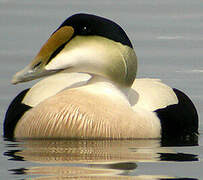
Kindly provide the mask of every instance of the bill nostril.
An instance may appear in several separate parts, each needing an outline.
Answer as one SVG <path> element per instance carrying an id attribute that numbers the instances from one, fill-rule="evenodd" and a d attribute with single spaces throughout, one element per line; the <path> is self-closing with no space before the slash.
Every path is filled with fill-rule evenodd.
<path id="1" fill-rule="evenodd" d="M 41 64 L 42 62 L 41 61 L 39 62 L 38 63 L 34 65 L 33 69 L 34 69 L 38 68 Z"/>

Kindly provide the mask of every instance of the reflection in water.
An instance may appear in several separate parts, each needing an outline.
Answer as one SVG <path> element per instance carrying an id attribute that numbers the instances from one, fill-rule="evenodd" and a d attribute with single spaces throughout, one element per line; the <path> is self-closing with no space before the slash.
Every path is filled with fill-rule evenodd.
<path id="1" fill-rule="evenodd" d="M 172 138 L 165 138 L 161 140 L 161 146 L 164 147 L 168 147 L 179 146 L 177 147 L 184 146 L 196 146 L 200 145 L 198 143 L 198 138 L 199 136 L 195 134 L 189 136 L 185 135 L 187 136 L 181 136 L 174 139 L 175 138 L 170 139 Z"/>
<path id="2" fill-rule="evenodd" d="M 198 161 L 198 159 L 197 155 L 190 154 L 180 153 L 160 153 L 160 160 L 163 161 Z"/>
<path id="3" fill-rule="evenodd" d="M 22 146 L 25 148 L 21 151 L 15 152 L 15 157 L 23 157 L 23 161 L 24 160 L 35 162 L 64 163 L 84 163 L 88 164 L 95 163 L 93 164 L 103 163 L 127 162 L 153 161 L 159 160 L 160 155 L 157 153 L 162 153 L 166 152 L 169 153 L 166 148 L 160 148 L 159 140 L 149 140 L 151 141 L 143 140 L 138 140 L 134 141 L 130 140 L 120 140 L 122 141 L 116 140 L 101 141 L 89 140 L 26 140 Z"/>
<path id="4" fill-rule="evenodd" d="M 170 177 L 154 176 L 143 176 L 145 175 L 136 176 L 137 162 L 147 162 L 170 161 L 197 161 L 198 157 L 192 154 L 176 153 L 170 148 L 160 146 L 160 140 L 105 140 L 101 141 L 97 140 L 27 140 L 19 142 L 9 142 L 7 146 L 15 149 L 11 149 L 4 153 L 4 155 L 8 156 L 11 161 L 23 161 L 32 163 L 31 167 L 27 166 L 16 169 L 9 170 L 14 174 L 30 176 L 34 179 L 68 179 L 72 178 L 87 179 L 136 179 L 142 180 L 147 179 L 166 179 Z"/>

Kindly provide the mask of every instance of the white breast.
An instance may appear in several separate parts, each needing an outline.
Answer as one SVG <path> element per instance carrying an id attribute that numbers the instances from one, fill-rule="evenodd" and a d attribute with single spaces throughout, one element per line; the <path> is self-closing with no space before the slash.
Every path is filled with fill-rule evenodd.
<path id="1" fill-rule="evenodd" d="M 128 138 L 160 138 L 160 129 L 161 129 L 159 120 L 154 113 L 141 108 L 137 108 L 133 110 L 126 96 L 115 86 L 108 82 L 99 82 L 75 88 L 67 89 L 62 91 L 46 99 L 25 113 L 18 123 L 15 130 L 15 136 L 20 138 L 24 137 L 47 138 L 51 137 L 54 138 Z"/>

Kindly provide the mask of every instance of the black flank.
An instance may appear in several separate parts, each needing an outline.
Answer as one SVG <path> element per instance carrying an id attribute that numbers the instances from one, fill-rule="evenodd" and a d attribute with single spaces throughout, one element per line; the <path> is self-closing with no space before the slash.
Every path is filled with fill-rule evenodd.
<path id="1" fill-rule="evenodd" d="M 156 110 L 155 112 L 156 112 L 161 122 L 162 132 L 162 138 L 176 138 L 194 136 L 198 134 L 198 115 L 195 107 L 191 100 L 184 93 L 177 89 L 173 89 L 178 99 L 178 104 L 171 105 L 166 107 L 166 108 Z"/>
<path id="2" fill-rule="evenodd" d="M 12 139 L 14 135 L 14 130 L 16 126 L 17 123 L 24 113 L 32 107 L 29 106 L 21 103 L 26 94 L 29 90 L 30 89 L 26 89 L 16 96 L 17 97 L 13 100 L 9 106 L 5 116 L 3 128 L 4 128 L 4 137 L 7 138 Z"/>

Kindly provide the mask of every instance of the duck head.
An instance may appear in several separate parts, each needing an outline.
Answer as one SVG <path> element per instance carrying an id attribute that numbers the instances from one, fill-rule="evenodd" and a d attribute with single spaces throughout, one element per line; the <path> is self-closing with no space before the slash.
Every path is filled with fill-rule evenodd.
<path id="1" fill-rule="evenodd" d="M 131 86 L 136 76 L 137 66 L 137 58 L 130 41 L 123 29 L 117 24 L 107 19 L 93 15 L 87 14 L 77 14 L 66 19 L 54 33 L 50 37 L 42 47 L 39 52 L 29 65 L 15 75 L 12 80 L 12 83 L 15 84 L 28 81 L 63 71 L 68 72 L 81 72 L 99 75 L 109 79 L 123 86 Z"/>

